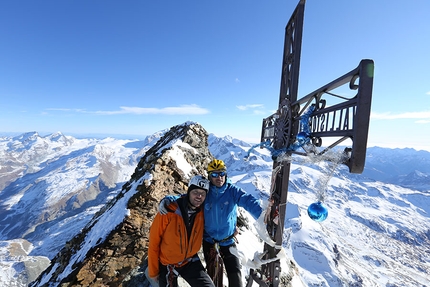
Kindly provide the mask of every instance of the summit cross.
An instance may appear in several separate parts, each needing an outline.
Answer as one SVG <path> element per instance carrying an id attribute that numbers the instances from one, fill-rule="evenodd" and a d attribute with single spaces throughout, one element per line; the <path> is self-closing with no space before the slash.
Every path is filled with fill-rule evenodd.
<path id="1" fill-rule="evenodd" d="M 279 101 L 277 112 L 263 120 L 261 135 L 261 147 L 266 146 L 272 150 L 273 163 L 272 182 L 270 193 L 270 199 L 272 203 L 266 224 L 267 231 L 276 245 L 263 244 L 265 254 L 262 259 L 269 263 L 263 264 L 260 269 L 251 269 L 246 287 L 251 287 L 254 281 L 264 287 L 279 287 L 281 268 L 280 261 L 277 256 L 282 246 L 290 170 L 290 161 L 284 159 L 293 155 L 306 156 L 320 156 L 341 143 L 347 142 L 351 145 L 344 149 L 341 163 L 347 165 L 350 173 L 362 173 L 364 168 L 366 153 L 373 84 L 374 64 L 372 59 L 362 59 L 356 68 L 300 99 L 297 100 L 301 47 L 304 17 L 305 0 L 300 0 L 285 29 L 285 35 Z M 321 151 L 316 150 L 322 146 L 323 138 L 333 138 L 332 143 Z M 344 92 L 336 93 L 340 89 L 345 89 L 354 94 L 348 97 L 343 96 Z M 331 97 L 333 104 L 329 104 L 327 97 Z"/>

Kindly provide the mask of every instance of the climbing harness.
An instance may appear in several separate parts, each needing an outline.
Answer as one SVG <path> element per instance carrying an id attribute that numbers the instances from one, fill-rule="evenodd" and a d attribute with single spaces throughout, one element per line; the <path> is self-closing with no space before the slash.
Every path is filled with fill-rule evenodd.
<path id="1" fill-rule="evenodd" d="M 171 287 L 174 286 L 173 283 L 176 277 L 177 278 L 179 276 L 179 272 L 176 269 L 176 267 L 181 267 L 189 263 L 190 262 L 194 262 L 200 260 L 198 256 L 196 254 L 195 256 L 187 258 L 184 260 L 176 264 L 170 264 L 166 266 L 167 270 L 166 276 L 167 286 L 167 287 Z"/>
<path id="2" fill-rule="evenodd" d="M 209 256 L 210 260 L 207 263 L 207 271 L 209 276 L 211 277 L 215 287 L 223 287 L 223 261 L 221 257 L 220 251 L 220 247 L 218 242 L 216 242 L 210 249 Z"/>

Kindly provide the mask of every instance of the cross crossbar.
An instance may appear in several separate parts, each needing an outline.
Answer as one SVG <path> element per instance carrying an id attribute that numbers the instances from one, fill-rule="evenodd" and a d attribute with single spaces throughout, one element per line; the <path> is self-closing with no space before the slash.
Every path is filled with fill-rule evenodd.
<path id="1" fill-rule="evenodd" d="M 344 163 L 348 166 L 351 173 L 362 173 L 364 168 L 367 143 L 372 93 L 374 64 L 372 60 L 366 59 L 361 61 L 358 67 L 300 99 L 292 103 L 285 101 L 285 105 L 280 108 L 284 110 L 276 113 L 263 120 L 261 142 L 271 141 L 278 148 L 282 148 L 296 140 L 297 132 L 290 129 L 294 126 L 299 127 L 299 122 L 302 118 L 303 113 L 312 105 L 314 110 L 309 119 L 310 132 L 309 136 L 313 144 L 317 146 L 322 146 L 322 138 L 329 137 L 341 137 L 341 139 L 328 147 L 323 152 L 339 144 L 348 138 L 352 141 L 352 147 L 347 149 L 348 157 Z M 348 85 L 350 90 L 356 90 L 357 92 L 354 96 L 349 98 L 341 97 L 344 101 L 328 107 L 326 106 L 327 102 L 324 96 L 336 96 L 330 92 L 344 85 Z M 288 111 L 288 115 L 286 119 L 280 116 Z M 282 125 L 277 132 L 277 126 Z M 306 152 L 298 154 L 306 155 Z"/>

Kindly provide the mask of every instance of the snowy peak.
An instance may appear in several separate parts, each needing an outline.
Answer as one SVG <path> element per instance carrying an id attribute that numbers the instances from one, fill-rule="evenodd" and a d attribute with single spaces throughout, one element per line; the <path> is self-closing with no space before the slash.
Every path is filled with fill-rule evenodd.
<path id="1" fill-rule="evenodd" d="M 143 153 L 148 149 L 126 146 L 134 141 L 111 141 L 90 139 L 80 140 L 70 137 L 66 137 L 59 133 L 42 138 L 36 133 L 30 133 L 25 135 L 13 138 L 5 138 L 0 142 L 0 146 L 6 151 L 0 159 L 0 209 L 2 213 L 0 220 L 0 240 L 11 240 L 19 238 L 24 238 L 32 242 L 39 242 L 37 247 L 32 250 L 32 255 L 42 255 L 52 258 L 64 244 L 64 237 L 73 236 L 103 204 L 119 191 L 122 184 L 126 182 Z M 69 217 L 75 216 L 76 222 L 72 224 Z M 20 147 L 15 149 L 8 149 L 8 146 Z"/>
<path id="2" fill-rule="evenodd" d="M 403 186 L 411 187 L 412 186 L 430 186 L 430 174 L 426 174 L 417 170 L 414 170 L 414 171 L 400 178 L 399 183 Z"/>
<path id="3" fill-rule="evenodd" d="M 36 140 L 38 137 L 39 139 L 39 134 L 36 132 L 26 132 L 28 133 L 24 133 L 13 138 L 13 140 L 19 141 L 24 143 Z"/>
<path id="4" fill-rule="evenodd" d="M 363 171 L 363 175 L 370 178 L 381 181 L 395 182 L 396 177 L 406 175 L 415 169 L 426 174 L 430 175 L 430 165 L 428 164 L 430 161 L 430 152 L 424 151 L 416 151 L 412 149 L 386 149 L 378 147 L 367 148 L 365 171 Z"/>
<path id="5" fill-rule="evenodd" d="M 52 142 L 55 142 L 60 143 L 65 146 L 69 146 L 69 145 L 73 144 L 73 139 L 72 137 L 68 137 L 64 135 L 60 132 L 58 132 L 47 136 L 44 138 Z"/>

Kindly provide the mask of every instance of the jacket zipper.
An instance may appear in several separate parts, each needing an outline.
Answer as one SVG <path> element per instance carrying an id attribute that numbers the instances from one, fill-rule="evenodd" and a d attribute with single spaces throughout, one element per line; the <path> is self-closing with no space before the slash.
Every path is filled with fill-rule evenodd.
<path id="1" fill-rule="evenodd" d="M 183 247 L 183 242 L 181 229 L 181 225 L 179 223 L 178 226 L 178 230 L 180 238 L 180 249 L 181 253 L 184 253 L 183 250 L 184 252 Z"/>
<path id="2" fill-rule="evenodd" d="M 197 230 L 194 229 L 197 227 L 195 227 L 199 220 L 200 222 L 201 220 L 198 216 L 197 214 L 194 223 L 193 228 L 191 232 L 190 241 L 188 245 L 187 252 L 187 254 L 185 254 L 184 261 L 188 258 L 187 255 L 188 254 L 190 253 L 190 247 L 194 245 L 194 241 L 196 238 Z"/>
<path id="3" fill-rule="evenodd" d="M 186 253 L 185 251 L 183 262 L 187 259 L 187 256 L 189 252 L 189 247 L 190 249 L 191 244 L 189 244 L 187 236 L 185 236 L 185 240 L 187 241 L 184 242 L 186 247 L 185 250 L 186 248 Z M 185 229 L 187 228 L 184 225 Z M 194 231 L 194 227 L 193 225 L 193 229 Z M 193 238 L 193 236 L 190 237 Z M 188 245 L 186 244 L 187 242 L 188 244 Z M 182 243 L 181 246 L 182 248 Z M 186 233 L 187 235 L 187 232 Z"/>
<path id="4" fill-rule="evenodd" d="M 201 221 L 196 217 L 199 215 L 196 215 L 196 216 L 193 227 L 191 234 L 190 240 L 188 248 L 189 250 L 191 246 L 194 246 L 194 239 L 195 241 L 197 231 L 195 229 L 196 224 L 199 223 L 196 221 Z"/>
<path id="5" fill-rule="evenodd" d="M 217 198 L 216 202 L 217 204 L 213 207 L 215 207 L 216 215 L 216 232 L 218 238 L 219 236 L 219 229 L 220 223 L 218 222 L 219 218 L 219 188 L 217 187 L 215 187 L 216 191 L 216 200 Z"/>

